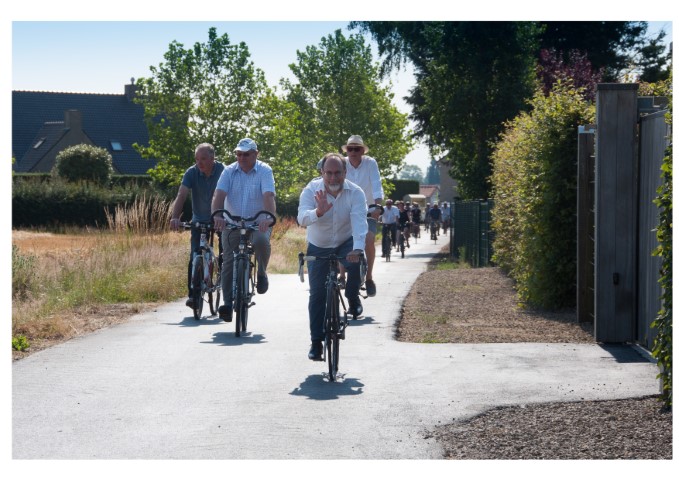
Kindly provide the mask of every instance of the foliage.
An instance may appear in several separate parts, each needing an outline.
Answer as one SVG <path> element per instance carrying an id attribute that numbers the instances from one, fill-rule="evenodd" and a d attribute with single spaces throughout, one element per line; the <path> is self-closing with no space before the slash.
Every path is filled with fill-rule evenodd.
<path id="1" fill-rule="evenodd" d="M 55 164 L 53 171 L 54 174 L 71 182 L 82 181 L 89 181 L 101 185 L 107 185 L 110 181 L 113 171 L 112 162 L 112 158 L 108 151 L 102 148 L 85 144 L 80 144 L 68 147 L 57 154 Z"/>
<path id="2" fill-rule="evenodd" d="M 404 180 L 415 180 L 424 184 L 423 180 L 424 176 L 422 171 L 420 167 L 415 165 L 408 164 L 404 164 L 399 173 L 398 174 L 398 178 Z"/>
<path id="3" fill-rule="evenodd" d="M 568 58 L 568 62 L 565 61 L 563 52 L 557 52 L 553 49 L 541 49 L 537 69 L 538 77 L 541 82 L 544 94 L 547 95 L 559 80 L 564 81 L 572 79 L 574 87 L 582 87 L 584 96 L 587 100 L 593 102 L 595 99 L 597 83 L 601 83 L 603 76 L 603 68 L 596 72 L 593 69 L 591 64 L 586 55 L 576 50 L 569 52 Z"/>
<path id="4" fill-rule="evenodd" d="M 173 40 L 164 56 L 165 62 L 150 68 L 151 77 L 138 79 L 138 94 L 135 100 L 143 105 L 145 120 L 149 130 L 149 146 L 135 145 L 142 157 L 159 159 L 159 164 L 149 172 L 156 182 L 177 186 L 187 168 L 193 164 L 195 147 L 200 143 L 209 142 L 215 146 L 216 155 L 228 163 L 232 151 L 239 139 L 249 136 L 257 141 L 259 103 L 268 91 L 264 75 L 260 69 L 256 69 L 250 59 L 250 53 L 245 43 L 231 44 L 227 34 L 218 36 L 215 28 L 209 28 L 207 43 L 196 42 L 192 48 L 185 49 L 181 43 Z"/>
<path id="5" fill-rule="evenodd" d="M 495 235 L 493 260 L 514 279 L 520 300 L 525 304 L 536 307 L 555 308 L 574 305 L 576 277 L 576 243 L 577 127 L 594 121 L 594 107 L 584 99 L 582 89 L 576 89 L 569 83 L 558 82 L 547 97 L 538 91 L 531 101 L 532 110 L 521 114 L 507 124 L 493 154 L 493 169 L 492 180 L 495 203 L 492 222 Z"/>
<path id="6" fill-rule="evenodd" d="M 616 81 L 633 61 L 633 59 L 649 41 L 645 36 L 647 29 L 647 22 L 618 21 L 556 21 L 554 22 L 543 22 L 543 30 L 540 36 L 540 44 L 542 49 L 553 49 L 564 54 L 566 63 L 571 63 L 570 55 L 580 55 L 580 51 L 586 53 L 595 71 L 603 70 L 604 75 L 603 80 L 607 82 Z"/>
<path id="7" fill-rule="evenodd" d="M 392 102 L 393 94 L 389 88 L 380 85 L 378 65 L 373 62 L 371 51 L 362 36 L 351 35 L 347 38 L 338 30 L 322 39 L 318 46 L 309 46 L 303 51 L 297 51 L 297 62 L 289 66 L 297 81 L 284 80 L 282 84 L 288 108 L 294 116 L 288 113 L 287 118 L 296 134 L 288 134 L 290 147 L 278 156 L 294 156 L 304 182 L 317 175 L 315 167 L 319 159 L 327 152 L 338 152 L 352 134 L 360 134 L 370 149 L 369 155 L 376 158 L 383 178 L 400 166 L 413 144 L 407 129 L 407 115 L 399 112 Z"/>
<path id="8" fill-rule="evenodd" d="M 440 184 L 441 179 L 439 169 L 436 160 L 431 159 L 430 163 L 427 169 L 426 175 L 424 179 L 424 183 L 430 185 L 435 185 Z"/>
<path id="9" fill-rule="evenodd" d="M 658 196 L 654 202 L 660 210 L 657 233 L 658 245 L 652 254 L 662 257 L 659 282 L 662 287 L 661 304 L 661 309 L 651 326 L 658 330 L 652 348 L 652 353 L 661 368 L 660 377 L 662 384 L 662 399 L 668 408 L 672 408 L 672 238 L 672 146 L 671 142 L 665 153 L 661 170 L 662 183 L 657 192 Z M 661 82 L 652 89 L 652 94 L 666 96 L 670 99 L 668 114 L 665 119 L 672 125 L 672 74 L 666 82 Z"/>
<path id="10" fill-rule="evenodd" d="M 22 335 L 12 336 L 12 347 L 14 350 L 21 351 L 27 351 L 30 346 L 30 344 L 26 336 Z"/>
<path id="11" fill-rule="evenodd" d="M 408 60 L 412 62 L 417 83 L 406 100 L 413 107 L 411 118 L 416 124 L 416 136 L 427 141 L 433 156 L 445 156 L 451 163 L 451 176 L 457 180 L 460 193 L 463 198 L 488 198 L 491 144 L 496 140 L 504 122 L 518 114 L 526 105 L 526 99 L 531 96 L 535 81 L 535 56 L 538 46 L 537 39 L 540 29 L 534 22 L 369 22 L 351 22 L 350 28 L 359 27 L 370 32 L 377 42 L 380 55 L 385 55 L 383 70 L 387 71 Z"/>
<path id="12" fill-rule="evenodd" d="M 393 184 L 394 188 L 389 194 L 386 198 L 391 198 L 395 200 L 403 200 L 404 195 L 413 194 L 419 194 L 419 182 L 415 180 L 390 180 Z"/>
<path id="13" fill-rule="evenodd" d="M 118 187 L 108 188 L 86 183 L 68 183 L 56 178 L 48 182 L 16 181 L 12 189 L 12 227 L 46 226 L 53 228 L 62 226 L 102 226 L 107 225 L 106 210 L 114 211 L 116 206 L 134 202 L 139 197 L 146 195 L 158 196 L 167 200 L 163 195 L 149 187 L 145 187 L 134 184 Z M 190 208 L 190 202 L 187 202 L 186 208 Z"/>
<path id="14" fill-rule="evenodd" d="M 639 80 L 643 82 L 657 82 L 669 79 L 671 72 L 671 49 L 668 55 L 663 54 L 667 48 L 663 42 L 666 33 L 662 30 L 656 38 L 649 39 L 647 43 L 639 48 L 637 57 L 635 62 L 641 73 Z"/>

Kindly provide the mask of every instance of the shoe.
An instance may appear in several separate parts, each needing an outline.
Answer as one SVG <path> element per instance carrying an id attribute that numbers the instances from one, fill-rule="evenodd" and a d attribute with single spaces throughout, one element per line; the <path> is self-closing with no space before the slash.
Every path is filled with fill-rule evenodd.
<path id="1" fill-rule="evenodd" d="M 232 307 L 225 305 L 223 305 L 218 308 L 219 316 L 219 318 L 223 320 L 228 323 L 232 321 L 232 311 L 233 311 Z"/>
<path id="2" fill-rule="evenodd" d="M 346 285 L 346 279 L 341 277 L 339 278 L 338 284 L 340 289 L 345 289 Z"/>
<path id="3" fill-rule="evenodd" d="M 363 310 L 361 303 L 361 302 L 358 296 L 357 296 L 353 298 L 355 299 L 349 299 L 349 311 L 348 313 L 352 315 L 356 318 L 361 315 L 361 314 Z"/>
<path id="4" fill-rule="evenodd" d="M 318 340 L 313 340 L 308 355 L 308 359 L 315 361 L 322 361 L 323 353 L 323 345 L 322 341 Z"/>
<path id="5" fill-rule="evenodd" d="M 185 305 L 188 307 L 192 309 L 193 309 L 194 304 L 193 299 L 194 298 L 190 297 L 186 300 Z"/>
<path id="6" fill-rule="evenodd" d="M 269 284 L 268 283 L 268 278 L 265 272 L 264 274 L 258 275 L 257 278 L 257 293 L 259 294 L 263 294 L 267 292 Z"/>
<path id="7" fill-rule="evenodd" d="M 373 280 L 371 279 L 365 281 L 365 286 L 368 297 L 374 297 L 376 294 L 376 286 Z"/>
<path id="8" fill-rule="evenodd" d="M 383 253 L 381 256 L 383 258 L 387 257 L 385 256 L 387 255 Z"/>

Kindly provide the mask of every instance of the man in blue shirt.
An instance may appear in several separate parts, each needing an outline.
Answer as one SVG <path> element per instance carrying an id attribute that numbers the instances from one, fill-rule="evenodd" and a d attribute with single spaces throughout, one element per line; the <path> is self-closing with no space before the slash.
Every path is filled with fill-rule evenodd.
<path id="1" fill-rule="evenodd" d="M 263 210 L 275 215 L 276 211 L 274 178 L 271 167 L 257 159 L 259 153 L 257 145 L 252 139 L 246 138 L 239 141 L 234 151 L 237 161 L 225 167 L 219 180 L 212 199 L 212 210 L 225 209 L 234 215 L 242 217 L 251 217 Z M 219 309 L 219 317 L 229 323 L 232 319 L 232 298 L 233 252 L 237 250 L 240 236 L 239 231 L 232 231 L 222 236 L 222 243 L 225 252 L 222 271 L 222 292 L 225 302 Z M 270 240 L 272 220 L 262 218 L 259 222 L 259 231 L 255 232 L 252 238 L 258 265 L 257 280 L 257 293 L 262 294 L 268 290 L 268 279 L 266 271 L 271 252 Z M 223 216 L 215 216 L 215 229 L 222 232 L 225 224 Z"/>
<path id="2" fill-rule="evenodd" d="M 211 222 L 211 202 L 218 180 L 224 169 L 224 164 L 215 161 L 215 147 L 208 143 L 202 143 L 195 148 L 195 164 L 187 169 L 185 173 L 172 209 L 170 226 L 174 231 L 182 227 L 180 218 L 185 201 L 190 190 L 192 202 L 192 217 L 191 222 L 197 222 L 206 223 Z M 200 246 L 200 231 L 192 228 L 191 235 L 191 248 L 188 267 L 188 299 L 185 303 L 189 308 L 193 308 L 193 302 L 191 284 L 191 277 L 193 252 Z"/>

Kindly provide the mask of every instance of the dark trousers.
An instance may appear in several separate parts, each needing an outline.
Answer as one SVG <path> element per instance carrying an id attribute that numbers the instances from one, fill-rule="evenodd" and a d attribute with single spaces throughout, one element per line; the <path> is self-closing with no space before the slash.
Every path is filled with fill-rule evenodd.
<path id="1" fill-rule="evenodd" d="M 391 224 L 383 224 L 382 229 L 382 256 L 386 255 L 386 239 L 389 235 L 391 240 L 390 245 L 392 246 L 396 244 L 396 236 L 397 226 L 396 222 Z"/>
<path id="2" fill-rule="evenodd" d="M 324 321 L 327 290 L 326 285 L 326 280 L 329 270 L 329 262 L 325 260 L 316 260 L 307 263 L 310 292 L 308 311 L 309 309 L 310 332 L 312 341 L 325 339 L 323 325 Z M 359 262 L 352 263 L 343 258 L 341 262 L 347 273 L 347 279 L 345 293 L 347 299 L 355 298 L 359 295 L 360 277 Z M 352 250 L 354 239 L 350 238 L 338 247 L 332 248 L 322 248 L 309 243 L 306 255 L 315 256 L 325 256 L 333 254 L 344 257 Z"/>

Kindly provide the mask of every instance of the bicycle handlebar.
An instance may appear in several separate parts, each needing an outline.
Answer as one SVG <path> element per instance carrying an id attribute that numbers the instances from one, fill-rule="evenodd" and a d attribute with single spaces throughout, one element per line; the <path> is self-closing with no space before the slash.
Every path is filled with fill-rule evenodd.
<path id="1" fill-rule="evenodd" d="M 258 224 L 256 221 L 260 215 L 264 214 L 269 216 L 272 221 L 270 226 L 273 227 L 276 223 L 276 218 L 274 214 L 268 211 L 261 210 L 251 217 L 243 217 L 231 214 L 228 210 L 224 209 L 220 209 L 213 212 L 212 211 L 211 218 L 218 214 L 226 214 L 228 218 L 225 218 L 225 223 L 233 228 L 241 228 L 245 222 L 253 221 L 254 223 L 246 228 L 254 229 Z M 233 223 L 238 222 L 240 223 Z"/>
<path id="2" fill-rule="evenodd" d="M 214 225 L 212 222 L 181 222 L 181 226 L 186 230 L 189 230 L 195 228 L 205 228 L 209 230 L 213 229 Z"/>
<path id="3" fill-rule="evenodd" d="M 332 254 L 325 256 L 312 256 L 306 255 L 302 252 L 298 252 L 299 267 L 298 274 L 302 283 L 304 283 L 304 261 L 310 261 L 308 262 L 319 260 L 339 260 L 346 259 L 346 256 L 340 256 Z M 359 256 L 359 263 L 366 262 L 366 257 L 363 251 Z"/>

